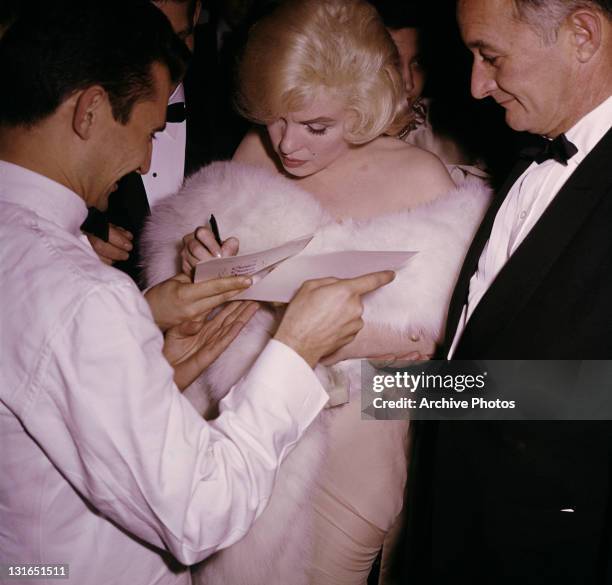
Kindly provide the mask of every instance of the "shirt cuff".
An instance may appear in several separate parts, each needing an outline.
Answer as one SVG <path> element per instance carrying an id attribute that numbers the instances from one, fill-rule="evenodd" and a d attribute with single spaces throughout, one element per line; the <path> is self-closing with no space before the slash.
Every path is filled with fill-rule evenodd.
<path id="1" fill-rule="evenodd" d="M 283 404 L 294 420 L 299 425 L 300 433 L 314 420 L 330 398 L 312 369 L 302 357 L 282 342 L 272 339 L 268 343 L 246 376 L 230 392 L 222 401 L 226 407 L 244 398 L 252 402 L 258 402 L 261 397 L 268 404 Z"/>

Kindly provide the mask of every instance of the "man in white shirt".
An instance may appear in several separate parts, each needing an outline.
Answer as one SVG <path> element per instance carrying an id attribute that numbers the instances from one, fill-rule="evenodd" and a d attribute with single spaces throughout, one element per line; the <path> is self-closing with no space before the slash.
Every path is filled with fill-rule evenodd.
<path id="1" fill-rule="evenodd" d="M 79 0 L 54 0 L 12 26 L 0 41 L 0 78 L 11 81 L 11 95 L 0 95 L 0 271 L 2 332 L 0 350 L 3 362 L 0 383 L 0 580 L 29 573 L 33 584 L 50 564 L 63 563 L 71 583 L 189 584 L 189 569 L 177 563 L 192 564 L 241 538 L 267 503 L 279 464 L 329 399 L 311 370 L 318 360 L 352 339 L 361 326 L 361 295 L 390 281 L 393 273 L 378 273 L 347 281 L 328 279 L 306 283 L 291 303 L 276 334 L 248 374 L 228 394 L 214 423 L 204 422 L 177 389 L 189 383 L 210 363 L 219 341 L 235 333 L 254 311 L 250 305 L 230 304 L 211 320 L 196 319 L 182 323 L 172 309 L 158 309 L 168 328 L 164 339 L 144 298 L 127 276 L 103 264 L 79 231 L 89 205 L 103 207 L 118 178 L 135 169 L 145 173 L 150 163 L 152 136 L 163 127 L 171 85 L 182 73 L 175 49 L 176 40 L 166 19 L 147 1 L 84 3 Z M 156 294 L 157 305 L 171 283 Z"/>
<path id="2" fill-rule="evenodd" d="M 612 359 L 612 19 L 611 0 L 459 0 L 458 19 L 464 41 L 473 54 L 472 93 L 477 98 L 491 97 L 505 109 L 506 121 L 513 129 L 543 136 L 542 147 L 520 163 L 495 198 L 466 257 L 449 309 L 446 338 L 439 357 L 457 359 L 605 359 Z M 417 425 L 411 481 L 407 539 L 402 548 L 404 576 L 417 583 L 470 583 L 570 585 L 612 582 L 612 426 L 609 421 L 585 422 L 444 421 Z"/>

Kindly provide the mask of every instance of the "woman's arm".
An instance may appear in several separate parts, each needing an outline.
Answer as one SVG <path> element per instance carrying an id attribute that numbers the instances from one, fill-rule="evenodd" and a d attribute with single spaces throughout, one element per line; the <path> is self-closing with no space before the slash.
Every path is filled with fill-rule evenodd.
<path id="1" fill-rule="evenodd" d="M 393 193 L 404 209 L 414 207 L 432 201 L 438 197 L 447 193 L 456 187 L 444 164 L 434 154 L 415 147 L 402 148 L 402 162 L 394 165 L 396 169 L 393 173 L 389 170 L 385 177 L 385 181 L 388 185 L 389 192 Z"/>

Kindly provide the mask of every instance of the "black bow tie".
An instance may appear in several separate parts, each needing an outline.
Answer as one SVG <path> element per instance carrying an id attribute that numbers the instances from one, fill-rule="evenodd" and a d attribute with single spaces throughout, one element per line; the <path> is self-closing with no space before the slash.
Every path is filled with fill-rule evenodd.
<path id="1" fill-rule="evenodd" d="M 578 152 L 577 147 L 566 138 L 564 134 L 561 134 L 553 140 L 541 139 L 541 144 L 521 150 L 521 157 L 533 160 L 538 164 L 550 159 L 552 159 L 566 166 L 568 160 Z"/>
<path id="2" fill-rule="evenodd" d="M 185 103 L 183 102 L 179 102 L 168 105 L 167 109 L 166 120 L 169 123 L 179 123 L 184 122 L 186 118 Z"/>

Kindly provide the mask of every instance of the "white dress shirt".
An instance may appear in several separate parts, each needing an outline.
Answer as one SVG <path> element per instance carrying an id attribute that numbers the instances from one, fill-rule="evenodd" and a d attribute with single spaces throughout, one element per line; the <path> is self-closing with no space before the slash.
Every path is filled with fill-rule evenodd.
<path id="1" fill-rule="evenodd" d="M 452 357 L 467 323 L 478 304 L 500 271 L 540 218 L 546 209 L 578 166 L 612 126 L 612 96 L 586 115 L 565 134 L 569 141 L 577 147 L 578 151 L 568 162 L 566 166 L 552 159 L 545 161 L 540 164 L 532 163 L 513 185 L 497 213 L 489 239 L 480 257 L 477 270 L 471 278 L 467 303 L 463 309 L 448 357 Z"/>
<path id="2" fill-rule="evenodd" d="M 219 418 L 205 423 L 173 383 L 173 371 L 162 355 L 163 337 L 153 321 L 147 303 L 128 276 L 102 263 L 88 244 L 79 237 L 79 228 L 87 213 L 83 200 L 65 187 L 21 167 L 0 161 L 0 288 L 1 292 L 0 463 L 0 563 L 68 563 L 71 584 L 190 584 L 189 570 L 166 563 L 171 553 L 184 564 L 194 563 L 241 538 L 268 501 L 278 466 L 322 408 L 328 398 L 311 369 L 297 354 L 279 342 L 271 341 L 250 372 L 223 399 Z"/>
<path id="3" fill-rule="evenodd" d="M 164 130 L 156 134 L 153 144 L 150 171 L 142 177 L 150 208 L 163 199 L 179 191 L 182 186 L 184 178 L 186 143 L 186 121 L 173 123 L 168 122 Z M 168 105 L 185 101 L 183 84 L 181 82 L 177 87 L 169 99 Z"/>

